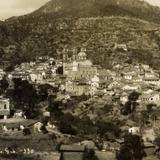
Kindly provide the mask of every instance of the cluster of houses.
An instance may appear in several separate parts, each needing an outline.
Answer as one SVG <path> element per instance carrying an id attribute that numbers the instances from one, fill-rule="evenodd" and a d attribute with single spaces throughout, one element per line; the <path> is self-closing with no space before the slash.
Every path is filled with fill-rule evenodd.
<path id="1" fill-rule="evenodd" d="M 70 96 L 75 96 L 88 95 L 92 97 L 102 95 L 116 95 L 120 100 L 123 105 L 127 100 L 128 96 L 131 92 L 136 91 L 140 93 L 139 101 L 143 104 L 153 103 L 158 105 L 160 102 L 160 98 L 158 90 L 160 88 L 160 84 L 159 71 L 155 71 L 147 65 L 137 64 L 114 64 L 113 69 L 104 69 L 100 66 L 96 65 L 93 65 L 91 61 L 87 58 L 86 49 L 82 48 L 79 50 L 74 48 L 74 49 L 70 51 L 66 50 L 63 51 L 63 60 L 56 60 L 48 56 L 38 57 L 35 62 L 22 63 L 21 65 L 15 66 L 15 70 L 9 73 L 5 73 L 1 68 L 0 73 L 0 79 L 3 79 L 4 75 L 8 77 L 9 81 L 14 78 L 20 78 L 23 80 L 27 80 L 31 83 L 45 84 L 49 84 L 53 86 L 57 84 L 61 86 L 61 89 L 66 91 Z M 61 77 L 58 73 L 59 67 L 62 70 Z M 123 47 L 118 45 L 115 47 Z"/>
<path id="2" fill-rule="evenodd" d="M 160 101 L 160 96 L 158 90 L 160 86 L 160 80 L 158 71 L 156 71 L 149 67 L 149 65 L 135 64 L 136 65 L 130 64 L 115 64 L 112 70 L 103 69 L 99 66 L 93 65 L 91 61 L 87 59 L 86 49 L 81 49 L 79 53 L 75 49 L 69 57 L 66 53 L 63 58 L 63 72 L 66 79 L 64 86 L 65 91 L 69 93 L 74 96 L 88 95 L 92 96 L 112 94 L 113 95 L 119 96 L 120 101 L 124 104 L 128 100 L 128 96 L 131 92 L 135 91 L 140 93 L 139 102 L 142 104 L 146 104 L 153 103 L 159 105 Z"/>
<path id="3" fill-rule="evenodd" d="M 129 94 L 134 91 L 138 92 L 140 95 L 138 101 L 143 107 L 146 104 L 154 104 L 159 105 L 160 103 L 159 89 L 160 85 L 160 80 L 158 71 L 155 71 L 147 65 L 141 65 L 143 64 L 135 65 L 128 65 L 128 64 L 123 66 L 122 65 L 118 65 L 114 67 L 114 71 L 119 75 L 117 75 L 117 79 L 115 76 L 115 81 L 110 84 L 109 87 L 110 89 L 115 90 L 115 94 L 118 94 L 120 91 L 121 95 L 120 98 L 122 103 L 125 103 Z"/>
<path id="4" fill-rule="evenodd" d="M 116 98 L 120 103 L 124 105 L 128 100 L 129 95 L 133 92 L 137 92 L 140 95 L 137 101 L 139 104 L 139 110 L 145 110 L 145 107 L 149 104 L 154 104 L 158 106 L 160 105 L 160 95 L 159 91 L 160 87 L 160 79 L 158 70 L 153 70 L 150 66 L 146 65 L 138 64 L 115 64 L 111 70 L 102 68 L 101 66 L 95 65 L 87 58 L 86 50 L 81 47 L 80 51 L 73 49 L 71 53 L 67 51 L 64 52 L 62 60 L 56 60 L 48 56 L 39 57 L 35 62 L 22 63 L 21 65 L 15 66 L 14 72 L 6 73 L 0 68 L 0 81 L 6 76 L 10 83 L 13 78 L 20 78 L 28 81 L 35 84 L 49 84 L 54 86 L 58 83 L 61 90 L 65 91 L 66 99 L 70 98 L 72 96 L 80 96 L 85 95 L 90 96 L 93 98 L 98 96 L 111 97 Z M 12 133 L 15 129 L 16 131 L 23 130 L 26 128 L 32 128 L 34 132 L 41 133 L 41 128 L 43 124 L 39 122 L 33 120 L 29 120 L 24 116 L 22 111 L 16 111 L 14 115 L 11 116 L 10 101 L 6 98 L 0 97 L 0 125 L 4 133 L 9 133 L 12 129 Z M 63 157 L 72 157 L 74 153 L 80 159 L 82 158 L 85 151 L 85 148 L 82 146 L 62 146 L 60 150 L 62 151 L 61 159 L 67 159 Z M 129 133 L 134 134 L 139 134 L 139 128 L 132 127 L 134 128 L 129 128 Z M 127 52 L 126 46 L 116 45 L 115 49 L 122 48 Z M 58 73 L 58 69 L 62 69 L 62 73 Z M 63 100 L 64 95 L 61 95 Z M 147 147 L 153 147 L 152 145 Z"/>
<path id="5" fill-rule="evenodd" d="M 62 66 L 62 63 L 58 61 L 55 61 L 55 59 L 47 56 L 42 56 L 44 57 L 40 57 L 34 62 L 22 63 L 21 65 L 15 66 L 15 67 L 14 71 L 13 71 L 7 75 L 9 79 L 20 78 L 23 80 L 27 80 L 31 82 L 32 83 L 37 83 L 41 84 L 46 83 L 53 82 L 55 77 L 56 77 L 57 73 L 57 69 Z"/>

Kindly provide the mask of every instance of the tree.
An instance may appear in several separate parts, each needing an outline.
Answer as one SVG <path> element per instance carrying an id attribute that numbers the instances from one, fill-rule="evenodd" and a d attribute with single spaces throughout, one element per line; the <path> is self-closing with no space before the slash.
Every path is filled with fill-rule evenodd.
<path id="1" fill-rule="evenodd" d="M 25 128 L 23 131 L 23 134 L 26 136 L 31 134 L 31 132 L 29 128 Z"/>
<path id="2" fill-rule="evenodd" d="M 88 151 L 87 149 L 84 155 L 83 160 L 98 160 L 98 158 L 95 154 L 95 151 L 93 149 L 89 149 Z"/>
<path id="3" fill-rule="evenodd" d="M 77 133 L 74 127 L 73 128 L 74 124 L 73 121 L 74 123 L 74 116 L 73 116 L 69 113 L 66 114 L 64 114 L 64 115 L 59 117 L 58 121 L 58 125 L 61 132 L 67 134 L 76 135 Z"/>
<path id="4" fill-rule="evenodd" d="M 41 130 L 43 134 L 47 134 L 48 132 L 44 124 L 41 128 Z"/>
<path id="5" fill-rule="evenodd" d="M 117 155 L 117 159 L 120 160 L 142 160 L 145 155 L 144 148 L 144 146 L 142 142 L 141 137 L 140 137 L 137 135 L 136 135 L 129 134 L 125 136 L 125 140 L 123 145 L 121 146 L 120 151 Z"/>
<path id="6" fill-rule="evenodd" d="M 103 110 L 105 113 L 109 113 L 113 110 L 113 106 L 110 104 L 105 104 L 103 108 Z"/>
<path id="7" fill-rule="evenodd" d="M 0 87 L 2 91 L 2 93 L 4 93 L 8 87 L 9 85 L 9 84 L 6 78 L 5 77 L 1 80 L 0 81 Z"/>
<path id="8" fill-rule="evenodd" d="M 106 121 L 97 121 L 96 125 L 98 129 L 98 131 L 97 129 L 98 133 L 102 136 L 100 137 L 103 137 L 109 140 L 111 139 L 115 139 L 114 138 L 119 136 L 120 130 L 119 126 L 112 121 L 104 122 Z"/>
<path id="9" fill-rule="evenodd" d="M 48 96 L 48 90 L 54 88 L 48 84 L 43 84 L 38 86 L 39 92 L 38 93 L 39 99 L 40 101 L 44 101 L 47 100 Z"/>
<path id="10" fill-rule="evenodd" d="M 160 109 L 155 109 L 157 110 L 154 110 L 150 116 L 152 121 L 153 121 L 153 125 L 155 126 L 157 120 L 160 115 Z"/>
<path id="11" fill-rule="evenodd" d="M 149 114 L 153 112 L 153 107 L 157 106 L 156 105 L 151 103 L 149 104 L 147 104 L 146 108 L 147 106 L 147 110 Z"/>
<path id="12" fill-rule="evenodd" d="M 143 126 L 147 124 L 145 123 L 147 123 L 149 119 L 149 115 L 147 111 L 142 111 L 141 114 L 141 121 Z"/>
<path id="13" fill-rule="evenodd" d="M 160 136 L 159 136 L 157 137 L 156 138 L 154 142 L 160 149 Z"/>
<path id="14" fill-rule="evenodd" d="M 57 74 L 63 75 L 63 67 L 58 67 L 57 72 L 56 70 Z"/>
<path id="15" fill-rule="evenodd" d="M 34 86 L 27 81 L 25 79 L 23 82 L 23 80 L 19 78 L 17 79 L 13 79 L 14 84 L 14 88 L 10 95 L 16 107 L 22 109 L 27 117 L 28 118 L 33 118 L 38 115 L 37 114 L 38 109 L 36 108 L 39 101 L 39 98 L 36 91 Z"/>
<path id="16" fill-rule="evenodd" d="M 139 97 L 140 94 L 138 92 L 134 91 L 128 96 L 128 100 L 125 104 L 122 109 L 122 114 L 127 115 L 133 113 L 136 109 L 136 108 L 138 105 L 137 101 Z"/>

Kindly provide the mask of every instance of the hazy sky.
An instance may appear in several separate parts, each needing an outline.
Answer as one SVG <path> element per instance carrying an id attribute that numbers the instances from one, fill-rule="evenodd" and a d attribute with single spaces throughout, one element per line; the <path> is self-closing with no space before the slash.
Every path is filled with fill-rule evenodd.
<path id="1" fill-rule="evenodd" d="M 160 0 L 144 0 L 146 1 L 152 4 L 152 5 L 156 5 L 160 6 Z"/>
<path id="2" fill-rule="evenodd" d="M 0 0 L 0 20 L 3 20 L 12 16 L 16 16 L 21 15 L 32 12 L 33 11 L 38 8 L 44 4 L 48 1 L 50 0 Z M 160 0 L 145 0 L 147 1 L 154 5 L 159 5 L 160 7 Z"/>
<path id="3" fill-rule="evenodd" d="M 50 0 L 0 0 L 0 20 L 3 20 L 12 16 L 17 16 L 32 12 L 33 11 L 38 8 L 45 4 L 45 3 L 49 1 Z"/>

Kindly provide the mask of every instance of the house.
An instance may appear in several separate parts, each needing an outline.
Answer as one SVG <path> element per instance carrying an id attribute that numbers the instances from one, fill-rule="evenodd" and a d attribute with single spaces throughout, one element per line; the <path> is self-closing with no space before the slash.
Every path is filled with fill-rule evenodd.
<path id="1" fill-rule="evenodd" d="M 128 49 L 127 50 L 127 45 L 125 44 L 119 44 L 115 43 L 114 49 L 116 50 L 120 50 L 127 51 Z"/>
<path id="2" fill-rule="evenodd" d="M 19 78 L 23 80 L 29 80 L 29 73 L 28 73 L 24 71 L 16 71 L 12 72 L 12 79 L 17 78 Z"/>
<path id="3" fill-rule="evenodd" d="M 151 89 L 146 89 L 148 90 L 143 90 L 143 94 L 152 94 L 154 91 Z"/>
<path id="4" fill-rule="evenodd" d="M 128 94 L 125 92 L 124 91 L 120 97 L 120 102 L 124 105 L 128 100 Z"/>
<path id="5" fill-rule="evenodd" d="M 61 154 L 60 159 L 61 160 L 83 160 L 84 155 L 85 151 L 85 147 L 81 145 L 61 145 L 60 149 L 59 150 Z"/>
<path id="6" fill-rule="evenodd" d="M 39 62 L 43 62 L 49 60 L 51 58 L 48 56 L 39 56 L 41 57 L 36 57 L 36 61 Z"/>
<path id="7" fill-rule="evenodd" d="M 160 97 L 159 93 L 155 92 L 147 94 L 142 94 L 140 97 L 141 103 L 150 104 L 150 103 L 153 104 L 159 104 L 160 102 Z"/>
<path id="8" fill-rule="evenodd" d="M 40 72 L 36 70 L 32 70 L 32 72 L 30 74 L 30 80 L 33 82 L 42 83 L 44 81 L 45 75 L 44 77 L 44 72 Z"/>
<path id="9" fill-rule="evenodd" d="M 89 85 L 85 84 L 77 84 L 73 82 L 67 82 L 65 86 L 65 88 L 66 92 L 70 93 L 72 95 L 76 96 L 80 96 L 84 94 L 87 95 L 89 95 L 90 87 Z"/>
<path id="10" fill-rule="evenodd" d="M 36 122 L 35 120 L 20 118 L 8 118 L 7 120 L 1 119 L 0 122 L 0 126 L 2 127 L 5 132 L 7 132 L 11 130 L 17 130 L 19 129 L 24 130 L 22 129 L 33 127 L 33 126 Z"/>
<path id="11" fill-rule="evenodd" d="M 148 65 L 141 65 L 141 69 L 142 68 L 145 70 L 149 70 L 150 68 L 150 66 Z"/>
<path id="12" fill-rule="evenodd" d="M 144 74 L 145 78 L 158 78 L 159 75 L 157 73 L 151 72 L 145 72 L 145 76 Z"/>
<path id="13" fill-rule="evenodd" d="M 133 135 L 140 135 L 140 128 L 138 127 L 132 127 L 130 128 L 129 128 L 128 132 Z"/>
<path id="14" fill-rule="evenodd" d="M 124 85 L 126 86 L 122 87 L 122 90 L 125 90 L 128 91 L 126 90 L 130 91 L 128 90 L 133 91 L 140 91 L 141 90 L 141 86 L 136 84 L 130 84 L 128 85 Z"/>
<path id="15" fill-rule="evenodd" d="M 142 77 L 137 75 L 138 76 L 136 76 L 131 80 L 136 83 L 138 82 L 142 82 L 143 80 L 143 78 Z"/>
<path id="16" fill-rule="evenodd" d="M 121 84 L 117 81 L 115 81 L 111 82 L 108 86 L 108 89 L 111 89 L 115 87 L 119 87 L 120 85 Z"/>
<path id="17" fill-rule="evenodd" d="M 146 84 L 159 85 L 160 85 L 160 79 L 156 77 L 147 77 L 143 78 L 143 80 Z"/>
<path id="18" fill-rule="evenodd" d="M 111 79 L 110 72 L 110 71 L 105 69 L 102 69 L 98 70 L 98 75 L 100 79 L 106 81 L 110 79 Z"/>
<path id="19" fill-rule="evenodd" d="M 5 119 L 7 119 L 7 118 L 10 114 L 10 102 L 8 98 L 6 98 L 0 97 L 0 116 Z"/>
<path id="20" fill-rule="evenodd" d="M 126 73 L 122 73 L 122 77 L 127 80 L 132 80 L 135 75 L 135 72 L 126 72 L 128 73 L 124 72 Z"/>

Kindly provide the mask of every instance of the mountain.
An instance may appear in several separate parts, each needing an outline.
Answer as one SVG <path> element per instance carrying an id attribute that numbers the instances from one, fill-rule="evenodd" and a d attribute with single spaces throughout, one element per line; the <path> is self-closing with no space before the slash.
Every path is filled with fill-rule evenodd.
<path id="1" fill-rule="evenodd" d="M 62 18 L 63 17 L 87 17 L 108 16 L 129 16 L 139 18 L 146 20 L 160 23 L 160 19 L 159 14 L 160 16 L 160 10 L 158 7 L 152 6 L 148 3 L 142 0 L 80 0 L 82 1 L 76 0 L 52 0 L 47 3 L 47 4 L 43 6 L 39 9 L 37 11 L 33 12 L 33 15 L 50 14 L 54 15 L 53 16 Z"/>
<path id="2" fill-rule="evenodd" d="M 111 67 L 114 62 L 122 62 L 132 59 L 135 61 L 149 64 L 158 68 L 160 67 L 159 59 L 160 55 L 160 16 L 160 8 L 152 6 L 145 2 L 140 0 L 62 0 L 52 0 L 37 10 L 27 15 L 18 17 L 12 17 L 1 24 L 0 25 L 0 42 L 2 48 L 10 44 L 14 44 L 17 46 L 18 50 L 11 56 L 7 54 L 2 55 L 2 58 L 12 61 L 14 56 L 15 63 L 19 62 L 32 60 L 37 56 L 42 55 L 61 56 L 64 48 L 72 49 L 75 47 L 79 48 L 86 47 L 88 56 L 96 64 L 100 64 L 105 67 Z M 128 52 L 117 51 L 113 50 L 115 43 L 120 44 L 126 44 L 128 48 Z"/>

